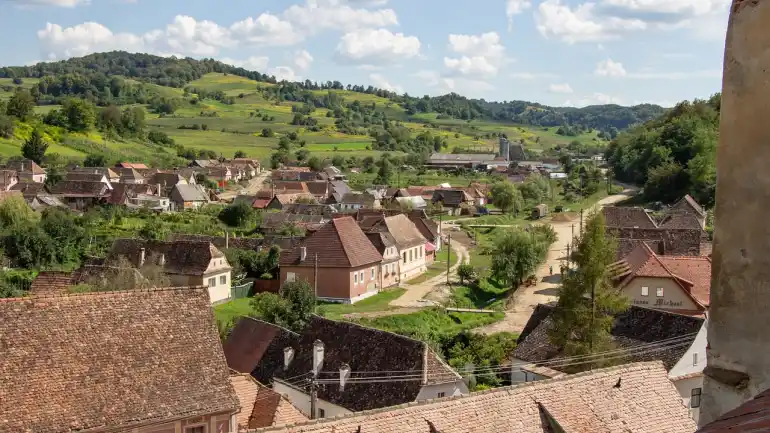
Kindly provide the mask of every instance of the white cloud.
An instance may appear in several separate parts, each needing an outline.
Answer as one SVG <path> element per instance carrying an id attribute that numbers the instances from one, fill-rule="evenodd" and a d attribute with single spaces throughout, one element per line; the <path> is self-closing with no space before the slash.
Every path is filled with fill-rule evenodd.
<path id="1" fill-rule="evenodd" d="M 600 41 L 618 38 L 621 34 L 632 31 L 645 30 L 647 26 L 646 22 L 636 19 L 629 19 L 617 17 L 597 17 L 595 13 L 595 3 L 588 2 L 578 6 L 573 10 L 568 6 L 562 4 L 561 0 L 547 0 L 540 4 L 535 14 L 536 25 L 539 32 L 546 38 L 553 37 L 571 44 L 578 42 Z"/>
<path id="2" fill-rule="evenodd" d="M 647 71 L 627 74 L 629 78 L 645 80 L 681 80 L 699 78 L 719 78 L 723 75 L 721 70 L 696 70 L 698 71 L 680 72 L 661 72 Z"/>
<path id="3" fill-rule="evenodd" d="M 48 6 L 60 7 L 69 8 L 73 8 L 77 6 L 90 4 L 91 0 L 5 0 L 20 7 Z"/>
<path id="4" fill-rule="evenodd" d="M 506 0 L 506 15 L 508 19 L 508 26 L 509 32 L 512 28 L 512 21 L 514 16 L 520 14 L 526 9 L 531 8 L 531 0 Z"/>
<path id="5" fill-rule="evenodd" d="M 626 76 L 627 72 L 621 62 L 616 62 L 609 58 L 605 60 L 601 61 L 598 63 L 594 72 L 594 75 L 598 76 L 617 77 L 622 77 Z"/>
<path id="6" fill-rule="evenodd" d="M 253 56 L 244 60 L 234 59 L 227 57 L 221 58 L 222 63 L 228 64 L 246 69 L 251 71 L 255 71 L 264 72 L 267 67 L 269 62 L 269 58 L 265 56 Z"/>
<path id="7" fill-rule="evenodd" d="M 621 98 L 597 92 L 590 97 L 580 99 L 575 101 L 569 100 L 566 101 L 561 105 L 566 106 L 578 107 L 580 108 L 591 105 L 596 105 L 613 104 L 622 105 L 623 103 Z"/>
<path id="8" fill-rule="evenodd" d="M 543 79 L 547 78 L 550 79 L 554 78 L 558 78 L 558 74 L 548 73 L 542 73 L 520 72 L 515 72 L 510 74 L 511 78 L 523 80 L 530 80 Z"/>
<path id="9" fill-rule="evenodd" d="M 370 10 L 361 8 L 356 9 L 339 0 L 306 0 L 305 5 L 292 5 L 282 13 L 283 18 L 291 22 L 299 28 L 305 29 L 310 33 L 318 30 L 327 29 L 349 31 L 363 28 L 384 27 L 398 25 L 396 13 L 391 9 Z M 386 2 L 375 2 L 380 5 Z"/>
<path id="10" fill-rule="evenodd" d="M 675 18 L 682 18 L 700 16 L 714 12 L 730 4 L 730 0 L 678 0 L 674 1 L 668 0 L 603 0 L 603 5 L 625 10 L 631 12 L 637 12 L 641 14 L 658 14 L 671 15 Z"/>
<path id="11" fill-rule="evenodd" d="M 414 36 L 407 36 L 402 33 L 393 33 L 386 29 L 364 29 L 347 33 L 343 35 L 337 47 L 337 54 L 345 61 L 367 64 L 374 64 L 411 58 L 417 56 L 420 52 L 420 40 Z"/>
<path id="12" fill-rule="evenodd" d="M 622 104 L 623 100 L 619 97 L 596 92 L 598 93 L 594 93 L 593 98 L 595 100 L 601 104 Z"/>
<path id="13" fill-rule="evenodd" d="M 375 87 L 376 87 L 391 91 L 401 94 L 404 93 L 403 87 L 396 85 L 391 84 L 386 78 L 381 75 L 377 73 L 373 73 L 369 75 L 369 77 Z"/>
<path id="14" fill-rule="evenodd" d="M 232 24 L 229 29 L 233 37 L 244 43 L 249 44 L 275 46 L 293 45 L 301 41 L 304 37 L 295 27 L 292 23 L 269 13 L 262 13 L 256 19 L 248 16 L 245 20 L 238 21 Z"/>
<path id="15" fill-rule="evenodd" d="M 294 59 L 294 63 L 299 69 L 304 70 L 308 70 L 314 59 L 308 51 L 304 50 L 299 50 L 295 55 Z"/>
<path id="16" fill-rule="evenodd" d="M 568 83 L 564 83 L 562 84 L 551 84 L 549 87 L 549 91 L 552 93 L 558 93 L 569 94 L 573 93 L 573 89 L 571 87 Z"/>
<path id="17" fill-rule="evenodd" d="M 302 77 L 297 76 L 292 68 L 285 66 L 279 66 L 268 69 L 267 73 L 274 76 L 279 81 L 283 80 L 290 81 L 301 81 Z"/>
<path id="18" fill-rule="evenodd" d="M 498 72 L 498 68 L 492 64 L 484 56 L 478 56 L 470 57 L 464 56 L 460 58 L 444 58 L 444 64 L 450 71 L 464 75 L 474 76 L 491 77 L 495 76 Z"/>
<path id="19" fill-rule="evenodd" d="M 490 57 L 498 58 L 503 56 L 505 49 L 501 42 L 500 36 L 495 32 L 489 32 L 479 35 L 469 35 L 449 34 L 449 49 L 456 53 L 464 55 Z"/>

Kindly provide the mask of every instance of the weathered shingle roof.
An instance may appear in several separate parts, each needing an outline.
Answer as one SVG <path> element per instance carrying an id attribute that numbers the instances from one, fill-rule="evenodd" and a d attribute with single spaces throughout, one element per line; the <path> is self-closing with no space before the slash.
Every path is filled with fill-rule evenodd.
<path id="1" fill-rule="evenodd" d="M 375 196 L 369 193 L 362 193 L 348 192 L 342 196 L 341 203 L 348 204 L 357 204 L 363 206 L 373 206 L 376 200 Z"/>
<path id="2" fill-rule="evenodd" d="M 676 212 L 665 216 L 664 216 L 659 225 L 660 228 L 689 229 L 702 229 L 700 223 L 693 213 Z"/>
<path id="3" fill-rule="evenodd" d="M 314 315 L 301 334 L 299 341 L 294 347 L 294 359 L 287 370 L 279 370 L 276 376 L 280 378 L 293 378 L 311 371 L 313 343 L 317 340 L 324 342 L 324 358 L 323 371 L 330 374 L 321 373 L 321 378 L 339 377 L 339 369 L 342 364 L 349 364 L 352 373 L 357 371 L 376 372 L 402 372 L 392 374 L 412 374 L 423 375 L 423 379 L 418 381 L 398 381 L 375 383 L 348 383 L 341 392 L 338 384 L 321 384 L 318 392 L 319 398 L 355 411 L 374 409 L 414 401 L 425 383 L 443 383 L 460 381 L 461 377 L 437 358 L 426 343 L 396 334 L 342 321 L 334 321 Z"/>
<path id="4" fill-rule="evenodd" d="M 321 215 L 308 215 L 298 214 L 276 213 L 268 213 L 263 215 L 260 228 L 267 230 L 276 230 L 287 224 L 305 228 L 312 225 L 317 225 L 322 223 L 325 218 Z"/>
<path id="5" fill-rule="evenodd" d="M 283 369 L 283 356 L 285 348 L 295 346 L 299 340 L 299 334 L 273 324 L 249 317 L 243 317 L 236 324 L 223 347 L 224 353 L 229 367 L 235 371 L 242 373 L 249 373 L 262 383 L 270 383 L 277 372 Z"/>
<path id="6" fill-rule="evenodd" d="M 672 206 L 675 208 L 680 208 L 683 206 L 687 207 L 696 214 L 701 217 L 706 217 L 706 212 L 703 208 L 693 197 L 688 194 L 686 194 L 681 200 Z"/>
<path id="7" fill-rule="evenodd" d="M 292 426 L 267 429 L 261 431 L 293 433 L 365 433 L 388 432 L 430 433 L 443 432 L 484 433 L 548 433 L 553 431 L 549 418 L 565 432 L 576 433 L 613 433 L 618 432 L 653 433 L 691 433 L 696 427 L 674 386 L 670 382 L 660 362 L 648 362 L 601 369 L 556 379 L 539 381 L 474 393 L 467 396 L 432 400 Z"/>
<path id="8" fill-rule="evenodd" d="M 399 248 L 408 248 L 425 244 L 426 240 L 422 235 L 413 222 L 404 214 L 400 214 L 384 218 L 384 222 L 388 230 L 395 240 Z"/>
<path id="9" fill-rule="evenodd" d="M 29 290 L 30 294 L 38 296 L 41 295 L 56 295 L 66 293 L 68 288 L 72 285 L 72 273 L 68 272 L 50 271 L 40 271 L 32 283 Z"/>
<path id="10" fill-rule="evenodd" d="M 281 213 L 304 215 L 321 215 L 325 218 L 330 218 L 337 212 L 331 205 L 323 204 L 291 203 L 293 204 L 284 205 L 281 210 Z"/>
<path id="11" fill-rule="evenodd" d="M 15 170 L 18 172 L 30 172 L 34 175 L 46 174 L 46 171 L 33 161 L 29 159 L 20 159 L 15 160 L 9 160 L 6 165 L 9 169 Z"/>
<path id="12" fill-rule="evenodd" d="M 288 399 L 259 383 L 249 374 L 231 374 L 230 379 L 241 406 L 240 411 L 236 417 L 238 431 L 257 428 L 299 423 L 307 421 L 308 417 L 303 414 L 290 403 Z"/>
<path id="13" fill-rule="evenodd" d="M 754 433 L 768 431 L 768 418 L 770 418 L 770 390 L 766 390 L 747 402 L 735 409 L 724 414 L 716 420 L 698 429 L 696 433 Z"/>
<path id="14" fill-rule="evenodd" d="M 142 250 L 144 248 L 144 256 L 147 261 L 153 258 L 159 259 L 162 255 L 165 262 L 164 271 L 170 273 L 188 275 L 203 275 L 209 266 L 212 259 L 217 258 L 224 258 L 224 254 L 209 242 L 187 241 L 145 241 L 138 239 L 116 239 L 107 258 L 107 264 L 115 263 L 120 257 L 124 257 L 136 267 L 140 266 Z"/>
<path id="15" fill-rule="evenodd" d="M 90 172 L 78 171 L 73 171 L 65 173 L 64 179 L 70 181 L 77 181 L 81 182 L 85 181 L 90 182 L 102 182 L 102 180 L 106 178 L 104 174 Z M 108 181 L 110 179 L 105 179 Z"/>
<path id="16" fill-rule="evenodd" d="M 0 300 L 0 332 L 4 354 L 0 363 L 0 432 L 60 433 L 125 426 L 135 423 L 157 423 L 181 417 L 193 417 L 212 413 L 237 411 L 238 405 L 221 348 L 207 289 L 194 289 L 106 292 L 63 296 Z"/>
<path id="17" fill-rule="evenodd" d="M 382 257 L 358 226 L 353 218 L 348 216 L 334 219 L 304 240 L 300 245 L 282 253 L 280 260 L 280 266 L 315 266 L 315 255 L 317 254 L 319 267 L 359 267 L 381 262 Z M 305 261 L 300 263 L 301 247 L 306 247 L 307 257 Z"/>
<path id="18" fill-rule="evenodd" d="M 43 183 L 31 182 L 19 182 L 11 187 L 11 191 L 20 191 L 25 198 L 30 199 L 36 196 L 41 193 L 46 193 L 45 185 Z"/>
<path id="19" fill-rule="evenodd" d="M 434 202 L 441 202 L 447 206 L 459 206 L 464 203 L 468 201 L 472 200 L 464 190 L 460 189 L 438 189 L 433 191 L 432 200 Z"/>
<path id="20" fill-rule="evenodd" d="M 634 228 L 656 228 L 657 225 L 647 212 L 642 208 L 636 207 L 605 206 L 602 210 L 607 227 Z"/>
<path id="21" fill-rule="evenodd" d="M 677 343 L 648 350 L 630 353 L 624 362 L 638 362 L 658 360 L 663 361 L 667 369 L 672 368 L 681 358 L 691 345 L 704 322 L 703 318 L 680 315 L 660 310 L 648 309 L 631 306 L 626 311 L 615 316 L 615 322 L 611 331 L 611 336 L 615 344 L 620 348 L 625 348 L 677 338 L 681 338 Z M 559 355 L 562 350 L 550 343 L 548 332 L 552 324 L 550 316 L 554 308 L 554 304 L 538 304 L 518 340 L 518 344 L 512 355 L 515 359 L 536 364 L 541 364 L 559 370 L 559 365 L 549 366 L 546 361 Z"/>
<path id="22" fill-rule="evenodd" d="M 663 244 L 663 254 L 668 255 L 676 255 L 697 256 L 701 255 L 700 249 L 703 238 L 704 231 L 700 229 L 650 228 L 615 228 L 607 226 L 607 235 L 620 239 L 630 239 L 640 241 L 661 241 Z"/>
<path id="23" fill-rule="evenodd" d="M 201 185 L 181 184 L 176 184 L 173 189 L 171 193 L 178 196 L 182 200 L 186 202 L 209 202 L 209 197 L 205 190 Z"/>
<path id="24" fill-rule="evenodd" d="M 105 183 L 88 181 L 77 181 L 63 180 L 49 186 L 48 187 L 49 192 L 54 195 L 59 195 L 67 197 L 77 197 L 100 198 L 109 196 L 110 193 Z"/>

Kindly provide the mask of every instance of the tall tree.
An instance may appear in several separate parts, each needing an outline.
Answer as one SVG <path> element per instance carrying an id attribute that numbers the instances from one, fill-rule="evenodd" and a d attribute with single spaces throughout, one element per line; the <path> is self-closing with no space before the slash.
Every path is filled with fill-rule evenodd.
<path id="1" fill-rule="evenodd" d="M 493 203 L 505 213 L 507 213 L 521 209 L 522 203 L 522 195 L 515 185 L 507 181 L 503 181 L 494 183 L 490 191 Z"/>
<path id="2" fill-rule="evenodd" d="M 508 284 L 513 290 L 517 287 L 530 275 L 535 271 L 537 267 L 545 258 L 549 243 L 542 238 L 518 229 L 506 231 L 503 236 L 498 238 L 493 248 L 492 255 L 491 273 L 493 277 L 502 283 Z"/>
<path id="3" fill-rule="evenodd" d="M 572 257 L 577 266 L 576 270 L 565 275 L 559 293 L 559 300 L 551 317 L 553 324 L 549 332 L 549 338 L 552 344 L 563 349 L 564 356 L 574 356 L 587 355 L 608 350 L 613 346 L 610 334 L 614 321 L 614 316 L 628 309 L 628 300 L 613 287 L 608 266 L 615 261 L 616 242 L 607 236 L 604 218 L 602 212 L 594 212 L 588 216 L 584 233 L 575 240 L 576 249 Z M 574 366 L 575 371 L 581 371 L 603 365 L 601 359 Z"/>
<path id="4" fill-rule="evenodd" d="M 382 157 L 378 162 L 379 167 L 378 171 L 377 176 L 374 181 L 375 184 L 380 185 L 389 185 L 390 179 L 393 170 L 389 159 Z"/>
<path id="5" fill-rule="evenodd" d="M 44 139 L 40 132 L 37 128 L 32 131 L 30 138 L 26 140 L 22 147 L 22 155 L 26 158 L 38 163 L 36 164 L 41 164 L 49 145 Z"/>
<path id="6" fill-rule="evenodd" d="M 35 100 L 27 90 L 18 89 L 8 102 L 6 109 L 6 114 L 25 120 L 29 118 L 32 114 L 36 103 Z"/>

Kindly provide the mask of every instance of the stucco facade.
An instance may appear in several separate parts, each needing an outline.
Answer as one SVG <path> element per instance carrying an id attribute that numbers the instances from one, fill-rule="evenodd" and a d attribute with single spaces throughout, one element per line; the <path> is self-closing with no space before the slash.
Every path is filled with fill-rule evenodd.
<path id="1" fill-rule="evenodd" d="M 668 376 L 672 381 L 694 420 L 698 423 L 700 414 L 700 407 L 702 402 L 703 388 L 703 371 L 706 366 L 706 351 L 707 345 L 708 319 L 706 319 L 692 344 L 681 358 L 670 370 Z"/>
<path id="2" fill-rule="evenodd" d="M 770 128 L 761 120 L 770 117 L 770 83 L 768 79 L 770 35 L 770 3 L 766 1 L 748 1 L 734 0 L 729 19 L 725 52 L 719 142 L 717 150 L 717 177 L 711 299 L 708 330 L 709 348 L 700 424 L 705 425 L 769 388 L 770 382 L 770 335 L 767 331 L 768 315 L 770 308 L 770 257 L 767 240 L 770 236 L 770 226 L 767 222 L 770 205 L 770 172 L 765 168 L 770 156 Z"/>
<path id="3" fill-rule="evenodd" d="M 398 285 L 400 281 L 399 266 L 400 262 L 400 258 L 398 250 L 395 246 L 385 247 L 383 255 L 383 260 L 379 270 L 380 270 L 380 275 L 381 287 L 385 288 Z"/>
<path id="4" fill-rule="evenodd" d="M 399 262 L 399 271 L 400 279 L 404 281 L 421 274 L 426 271 L 425 245 L 422 244 L 407 248 L 402 248 L 399 252 L 401 258 Z"/>
<path id="5" fill-rule="evenodd" d="M 287 397 L 290 402 L 306 416 L 311 417 L 311 399 L 309 394 L 280 380 L 274 380 L 273 387 L 274 391 Z M 352 411 L 319 398 L 317 404 L 316 414 L 317 418 L 327 418 L 352 413 Z"/>
<path id="6" fill-rule="evenodd" d="M 378 273 L 379 263 L 353 268 L 343 268 L 317 267 L 317 287 L 315 277 L 315 269 L 312 265 L 313 259 L 309 257 L 308 262 L 311 266 L 282 266 L 280 270 L 280 282 L 283 283 L 303 280 L 308 282 L 316 288 L 317 298 L 333 302 L 353 303 L 374 295 L 379 292 L 381 288 Z"/>
<path id="7" fill-rule="evenodd" d="M 230 433 L 236 431 L 234 414 L 222 413 L 190 418 L 189 418 L 163 424 L 144 426 L 120 430 L 121 433 L 183 433 L 200 432 L 200 427 L 203 427 L 203 433 Z"/>
<path id="8" fill-rule="evenodd" d="M 635 277 L 622 288 L 622 292 L 629 300 L 632 305 L 647 308 L 652 308 L 676 312 L 680 312 L 684 310 L 691 311 L 697 311 L 701 309 L 682 289 L 672 278 Z"/>
<path id="9" fill-rule="evenodd" d="M 209 296 L 212 304 L 221 303 L 230 300 L 231 282 L 231 268 L 225 257 L 212 259 L 206 271 L 203 275 L 168 274 L 172 285 L 178 287 L 193 287 L 204 286 L 208 288 Z"/>

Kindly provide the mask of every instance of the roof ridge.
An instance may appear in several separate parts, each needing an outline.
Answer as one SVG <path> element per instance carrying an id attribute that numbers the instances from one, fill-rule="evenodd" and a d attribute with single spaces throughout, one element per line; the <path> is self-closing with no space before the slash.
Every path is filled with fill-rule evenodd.
<path id="1" fill-rule="evenodd" d="M 328 321 L 338 323 L 342 323 L 359 327 L 365 329 L 382 333 L 388 334 L 404 339 L 419 343 L 425 347 L 428 347 L 428 344 L 421 340 L 417 339 L 393 332 L 377 328 L 362 325 L 362 324 L 355 322 L 343 320 L 335 320 L 327 318 L 313 312 L 312 316 Z"/>
<path id="2" fill-rule="evenodd" d="M 54 294 L 46 293 L 38 295 L 33 295 L 25 297 L 5 298 L 0 298 L 0 302 L 23 301 L 50 299 L 70 298 L 79 297 L 104 297 L 122 294 L 131 294 L 155 292 L 180 291 L 189 291 L 189 292 L 207 289 L 207 286 L 178 286 L 180 287 L 143 288 L 127 290 L 119 290 L 101 291 L 77 293 L 58 293 Z"/>
<path id="3" fill-rule="evenodd" d="M 309 426 L 325 422 L 350 418 L 358 416 L 377 414 L 410 407 L 433 404 L 440 402 L 454 400 L 462 400 L 481 395 L 499 393 L 505 393 L 510 395 L 512 391 L 517 389 L 567 381 L 593 375 L 606 374 L 619 370 L 635 370 L 650 369 L 654 366 L 658 366 L 665 371 L 665 366 L 663 362 L 659 360 L 647 361 L 624 364 L 610 367 L 582 372 L 557 378 L 521 383 L 504 387 L 492 388 L 463 395 L 415 401 L 387 407 L 348 413 L 326 418 L 311 420 L 307 422 L 292 424 L 289 426 Z M 277 429 L 284 429 L 288 426 L 283 426 L 247 430 L 247 433 L 267 432 Z"/>

